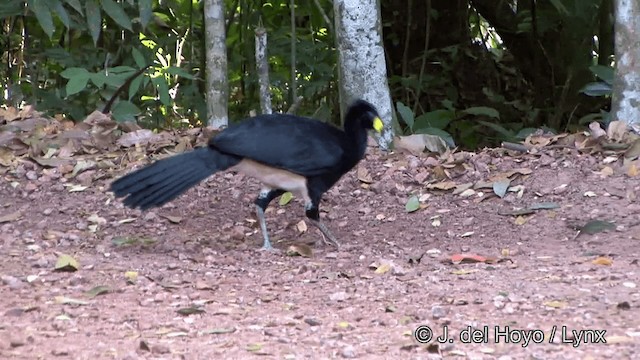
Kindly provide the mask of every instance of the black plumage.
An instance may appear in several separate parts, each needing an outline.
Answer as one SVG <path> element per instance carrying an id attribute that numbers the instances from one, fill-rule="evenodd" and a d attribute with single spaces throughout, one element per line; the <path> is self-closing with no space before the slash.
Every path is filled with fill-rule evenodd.
<path id="1" fill-rule="evenodd" d="M 314 119 L 282 114 L 261 115 L 247 119 L 224 130 L 209 140 L 208 146 L 154 162 L 113 182 L 111 188 L 117 197 L 125 197 L 124 204 L 128 207 L 145 209 L 165 204 L 209 176 L 219 171 L 228 170 L 242 172 L 259 180 L 265 185 L 254 203 L 264 239 L 264 248 L 271 248 L 263 212 L 273 199 L 288 191 L 304 199 L 306 215 L 334 245 L 338 245 L 336 239 L 320 220 L 318 208 L 322 195 L 363 158 L 367 144 L 367 130 L 382 131 L 383 125 L 374 106 L 363 100 L 357 100 L 349 107 L 345 117 L 343 130 Z"/>

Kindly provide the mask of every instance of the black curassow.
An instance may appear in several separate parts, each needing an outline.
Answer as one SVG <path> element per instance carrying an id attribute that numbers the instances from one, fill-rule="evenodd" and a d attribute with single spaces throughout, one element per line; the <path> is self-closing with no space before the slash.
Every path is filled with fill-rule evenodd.
<path id="1" fill-rule="evenodd" d="M 383 131 L 383 124 L 374 106 L 363 100 L 358 100 L 350 105 L 345 116 L 344 131 L 315 119 L 283 114 L 262 115 L 250 118 L 229 127 L 210 139 L 208 146 L 160 160 L 120 178 L 111 184 L 111 189 L 117 197 L 124 197 L 125 206 L 144 210 L 165 204 L 216 172 L 225 170 L 241 172 L 257 179 L 265 185 L 255 201 L 257 215 L 263 236 L 263 249 L 272 249 L 267 230 L 264 212 L 270 202 L 288 190 L 305 201 L 306 216 L 317 226 L 328 240 L 323 240 L 338 246 L 337 240 L 320 220 L 319 207 L 322 195 L 334 185 L 343 175 L 354 167 L 364 156 L 367 144 L 367 131 L 373 129 L 378 132 Z"/>

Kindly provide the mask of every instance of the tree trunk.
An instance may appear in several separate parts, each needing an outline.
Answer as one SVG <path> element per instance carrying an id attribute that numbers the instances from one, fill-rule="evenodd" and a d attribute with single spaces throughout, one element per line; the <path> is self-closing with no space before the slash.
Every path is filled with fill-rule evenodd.
<path id="1" fill-rule="evenodd" d="M 270 90 L 269 72 L 269 68 L 267 54 L 267 33 L 265 27 L 258 27 L 255 31 L 255 47 L 256 67 L 258 75 L 260 94 L 260 105 L 262 114 L 272 114 L 272 106 Z"/>
<path id="2" fill-rule="evenodd" d="M 358 97 L 364 99 L 375 105 L 381 118 L 385 124 L 385 130 L 378 140 L 381 147 L 387 150 L 393 138 L 392 121 L 394 114 L 388 85 L 384 49 L 382 43 L 382 34 L 380 8 L 377 0 L 335 0 L 334 4 L 336 39 L 339 56 L 339 81 L 341 113 L 344 114 L 347 106 Z"/>
<path id="3" fill-rule="evenodd" d="M 228 125 L 228 116 L 227 112 L 228 102 L 227 56 L 226 51 L 226 41 L 224 11 L 224 0 L 204 0 L 204 11 L 206 46 L 206 72 L 207 94 L 206 98 L 207 104 L 207 122 L 209 127 L 216 128 L 224 127 Z"/>
<path id="4" fill-rule="evenodd" d="M 616 75 L 614 80 L 612 106 L 612 120 L 618 120 L 626 122 L 640 133 L 640 70 L 638 66 L 640 62 L 640 26 L 640 5 L 637 0 L 615 0 L 615 31 Z"/>

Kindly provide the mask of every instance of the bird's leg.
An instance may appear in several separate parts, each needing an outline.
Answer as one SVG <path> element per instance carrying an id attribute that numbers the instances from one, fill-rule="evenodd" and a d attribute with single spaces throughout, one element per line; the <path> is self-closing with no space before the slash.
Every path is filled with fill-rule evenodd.
<path id="1" fill-rule="evenodd" d="M 326 226 L 320 219 L 318 206 L 312 202 L 306 204 L 305 209 L 305 213 L 313 225 L 317 227 L 321 231 L 323 235 L 323 242 L 326 244 L 330 244 L 339 247 L 339 244 L 335 237 Z"/>
<path id="2" fill-rule="evenodd" d="M 275 198 L 279 196 L 285 192 L 278 189 L 274 190 L 266 188 L 261 191 L 259 195 L 254 202 L 256 206 L 256 214 L 260 225 L 261 231 L 263 235 L 263 243 L 262 250 L 273 250 L 269 237 L 266 225 L 266 221 L 264 213 L 270 202 Z"/>

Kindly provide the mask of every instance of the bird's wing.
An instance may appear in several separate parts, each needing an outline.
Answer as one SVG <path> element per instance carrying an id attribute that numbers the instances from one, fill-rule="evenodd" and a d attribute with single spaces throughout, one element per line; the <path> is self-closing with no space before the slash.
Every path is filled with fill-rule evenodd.
<path id="1" fill-rule="evenodd" d="M 316 120 L 289 115 L 279 114 L 255 116 L 226 129 L 210 140 L 209 145 L 214 147 L 221 151 L 259 162 L 269 166 L 284 169 L 305 176 L 312 176 L 324 174 L 337 168 L 344 153 L 345 137 L 342 131 L 332 126 Z"/>

